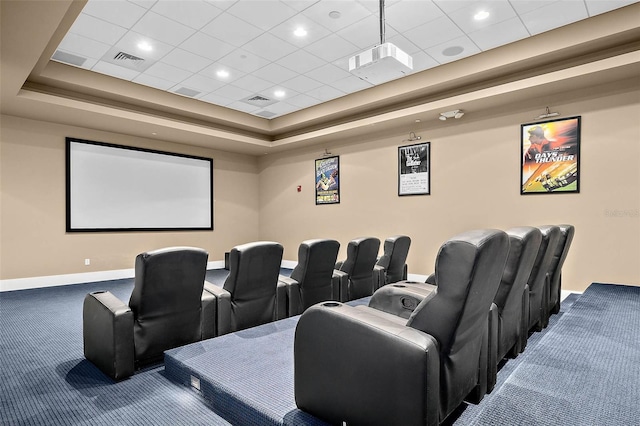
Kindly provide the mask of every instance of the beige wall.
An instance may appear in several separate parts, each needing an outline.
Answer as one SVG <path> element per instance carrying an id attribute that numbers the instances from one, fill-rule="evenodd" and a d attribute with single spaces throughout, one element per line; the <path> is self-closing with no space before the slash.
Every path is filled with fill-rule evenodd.
<path id="1" fill-rule="evenodd" d="M 7 116 L 2 116 L 0 151 L 0 280 L 125 269 L 132 268 L 135 256 L 140 252 L 167 246 L 180 245 L 197 246 L 208 250 L 210 261 L 222 260 L 225 252 L 235 245 L 256 240 L 258 236 L 258 161 L 255 157 L 104 132 Z M 214 231 L 103 233 L 65 233 L 65 140 L 66 136 L 117 144 L 127 145 L 214 158 Z M 84 258 L 91 258 L 91 266 L 84 266 Z"/>
<path id="2" fill-rule="evenodd" d="M 490 227 L 505 229 L 513 226 L 570 223 L 576 226 L 576 235 L 563 271 L 563 289 L 583 290 L 592 282 L 620 283 L 640 285 L 640 155 L 640 93 L 636 83 L 631 91 L 626 85 L 593 89 L 590 93 L 563 94 L 559 98 L 575 100 L 556 103 L 552 107 L 566 115 L 582 115 L 581 177 L 579 194 L 519 195 L 520 124 L 529 122 L 542 111 L 524 103 L 481 114 L 470 111 L 461 121 L 428 126 L 416 132 L 431 143 L 432 196 L 397 197 L 397 148 L 413 129 L 365 140 L 333 142 L 326 146 L 332 154 L 340 156 L 341 204 L 316 206 L 314 202 L 314 159 L 322 157 L 325 146 L 266 156 L 260 160 L 260 238 L 280 241 L 286 246 L 285 259 L 296 259 L 298 242 L 308 238 L 331 237 L 341 242 L 340 259 L 345 257 L 348 240 L 361 236 L 375 236 L 382 239 L 395 234 L 411 235 L 412 243 L 408 260 L 410 274 L 427 274 L 432 272 L 435 256 L 441 243 L 457 233 L 468 229 Z M 302 192 L 296 192 L 297 185 L 302 185 Z"/>

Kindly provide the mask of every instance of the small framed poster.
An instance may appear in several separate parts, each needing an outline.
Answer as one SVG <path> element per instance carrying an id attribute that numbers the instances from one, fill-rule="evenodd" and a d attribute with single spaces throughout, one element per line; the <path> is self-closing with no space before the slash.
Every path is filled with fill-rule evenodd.
<path id="1" fill-rule="evenodd" d="M 579 193 L 580 116 L 572 117 L 525 124 L 521 124 L 521 194 Z"/>
<path id="2" fill-rule="evenodd" d="M 327 204 L 335 204 L 340 202 L 339 158 L 338 155 L 315 160 L 315 191 L 316 205 Z"/>
<path id="3" fill-rule="evenodd" d="M 411 195 L 426 195 L 430 194 L 430 141 L 423 143 L 398 147 L 398 196 Z"/>

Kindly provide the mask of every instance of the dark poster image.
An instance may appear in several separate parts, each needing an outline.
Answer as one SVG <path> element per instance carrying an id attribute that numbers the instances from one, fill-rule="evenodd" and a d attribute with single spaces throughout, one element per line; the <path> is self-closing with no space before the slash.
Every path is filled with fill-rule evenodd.
<path id="1" fill-rule="evenodd" d="M 430 142 L 420 144 L 404 146 L 398 148 L 398 169 L 399 173 L 398 180 L 398 195 L 423 195 L 430 194 Z"/>

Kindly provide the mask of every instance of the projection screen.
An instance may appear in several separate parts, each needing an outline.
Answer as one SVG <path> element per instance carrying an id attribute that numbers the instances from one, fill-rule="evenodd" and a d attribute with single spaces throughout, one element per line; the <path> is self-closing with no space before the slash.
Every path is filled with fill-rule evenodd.
<path id="1" fill-rule="evenodd" d="M 83 140 L 66 137 L 66 232 L 112 231 L 213 230 L 213 159 Z"/>

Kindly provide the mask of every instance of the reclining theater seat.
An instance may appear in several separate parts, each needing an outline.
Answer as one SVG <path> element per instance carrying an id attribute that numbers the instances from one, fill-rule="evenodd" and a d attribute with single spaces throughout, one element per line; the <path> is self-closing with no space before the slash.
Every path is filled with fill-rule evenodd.
<path id="1" fill-rule="evenodd" d="M 294 391 L 297 407 L 335 425 L 345 421 L 349 424 L 386 425 L 437 425 L 449 415 L 478 384 L 481 366 L 481 348 L 486 338 L 487 317 L 503 272 L 508 253 L 509 242 L 506 233 L 496 230 L 481 230 L 463 233 L 449 240 L 441 247 L 436 260 L 437 289 L 421 301 L 408 320 L 365 306 L 353 307 L 335 302 L 326 302 L 315 305 L 303 313 L 297 325 L 294 344 Z"/>
<path id="2" fill-rule="evenodd" d="M 538 228 L 527 226 L 522 226 L 506 230 L 510 242 L 509 253 L 503 274 L 494 301 L 494 305 L 490 315 L 495 315 L 490 320 L 489 324 L 496 328 L 489 332 L 490 343 L 488 373 L 488 391 L 492 390 L 496 383 L 497 367 L 500 361 L 508 355 L 515 357 L 520 353 L 523 346 L 522 341 L 527 339 L 527 332 L 522 330 L 522 317 L 525 311 L 524 306 L 524 292 L 536 258 L 542 239 L 542 233 Z"/>
<path id="3" fill-rule="evenodd" d="M 230 252 L 229 257 L 230 272 L 222 288 L 210 283 L 205 284 L 205 290 L 215 296 L 217 301 L 216 336 L 245 329 L 277 320 L 286 318 L 286 292 L 284 284 L 279 284 L 278 280 L 284 248 L 279 243 L 266 241 L 248 243 L 234 247 Z"/>
<path id="4" fill-rule="evenodd" d="M 298 252 L 298 263 L 291 273 L 290 277 L 280 276 L 278 280 L 286 285 L 287 303 L 287 316 L 299 315 L 310 306 L 323 301 L 338 300 L 339 292 L 339 281 L 333 279 L 333 272 L 340 245 L 339 241 L 327 239 L 304 240 L 300 245 Z"/>
<path id="5" fill-rule="evenodd" d="M 173 247 L 143 253 L 136 256 L 134 287 L 128 306 L 108 291 L 92 292 L 85 297 L 83 305 L 83 340 L 85 357 L 106 374 L 117 380 L 132 376 L 136 367 L 163 360 L 163 351 L 214 336 L 213 318 L 215 314 L 215 298 L 203 290 L 206 272 L 208 253 L 202 249 L 186 247 Z"/>
<path id="6" fill-rule="evenodd" d="M 559 225 L 561 233 L 560 239 L 555 252 L 550 269 L 549 292 L 549 301 L 548 308 L 549 314 L 553 314 L 558 313 L 560 309 L 561 293 L 561 279 L 562 267 L 572 242 L 575 231 L 574 226 L 565 224 Z"/>
<path id="7" fill-rule="evenodd" d="M 398 282 L 407 279 L 407 268 L 406 261 L 411 242 L 410 237 L 402 235 L 386 238 L 384 245 L 384 254 L 378 260 L 374 269 L 378 275 L 378 281 L 375 290 L 387 284 Z"/>
<path id="8" fill-rule="evenodd" d="M 374 267 L 376 263 L 380 244 L 380 240 L 373 237 L 365 237 L 355 239 L 349 242 L 347 249 L 347 260 L 336 262 L 334 275 L 340 282 L 340 291 L 339 300 L 343 302 L 357 299 L 371 295 L 374 290 Z"/>
<path id="9" fill-rule="evenodd" d="M 522 317 L 525 321 L 525 328 L 527 332 L 533 329 L 539 331 L 543 329 L 546 324 L 545 319 L 547 312 L 549 289 L 549 271 L 557 245 L 560 239 L 560 229 L 556 226 L 543 226 L 539 228 L 542 234 L 542 241 L 527 284 L 525 297 L 526 299 L 528 294 L 528 312 Z"/>

